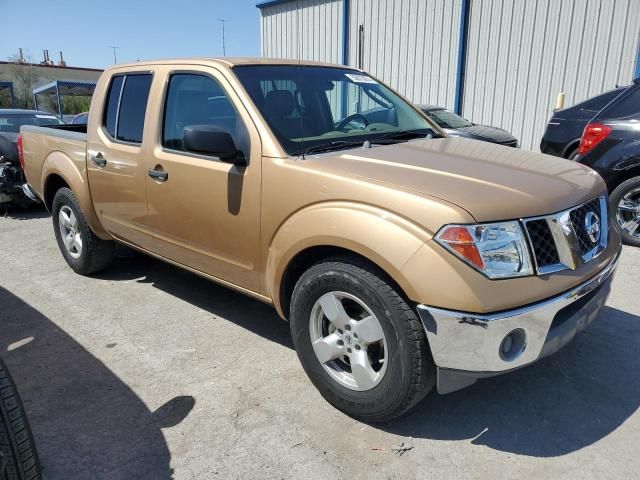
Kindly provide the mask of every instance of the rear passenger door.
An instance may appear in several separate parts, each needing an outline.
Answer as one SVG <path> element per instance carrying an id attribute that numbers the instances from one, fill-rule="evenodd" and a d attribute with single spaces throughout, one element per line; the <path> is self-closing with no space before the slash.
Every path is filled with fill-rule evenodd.
<path id="1" fill-rule="evenodd" d="M 102 85 L 104 104 L 97 112 L 92 112 L 87 138 L 87 162 L 89 186 L 97 215 L 105 229 L 116 237 L 148 249 L 152 247 L 152 238 L 148 231 L 148 216 L 146 186 L 147 175 L 144 158 L 148 153 L 143 138 L 150 129 L 146 120 L 146 116 L 149 94 L 153 79 L 152 73 L 147 70 L 118 73 L 111 77 L 108 85 Z"/>

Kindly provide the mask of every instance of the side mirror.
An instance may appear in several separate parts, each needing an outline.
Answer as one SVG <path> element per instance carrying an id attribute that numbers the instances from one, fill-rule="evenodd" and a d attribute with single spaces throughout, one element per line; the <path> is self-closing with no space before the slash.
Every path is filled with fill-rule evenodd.
<path id="1" fill-rule="evenodd" d="M 185 151 L 214 156 L 223 161 L 237 165 L 245 166 L 247 162 L 242 152 L 238 151 L 230 134 L 226 131 L 218 127 L 211 125 L 192 125 L 184 128 L 182 140 L 182 144 Z"/>

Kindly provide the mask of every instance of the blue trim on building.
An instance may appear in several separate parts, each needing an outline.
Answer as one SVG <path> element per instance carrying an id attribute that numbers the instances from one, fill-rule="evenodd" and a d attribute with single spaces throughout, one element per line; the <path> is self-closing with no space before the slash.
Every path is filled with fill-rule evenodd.
<path id="1" fill-rule="evenodd" d="M 286 3 L 294 0 L 261 0 L 256 3 L 256 7 L 262 9 L 260 8 L 264 8 L 284 3 Z"/>
<path id="2" fill-rule="evenodd" d="M 637 48 L 636 57 L 635 67 L 634 76 L 634 80 L 636 79 L 640 79 L 640 40 L 639 40 Z"/>
<path id="3" fill-rule="evenodd" d="M 470 11 L 470 4 L 471 0 L 461 0 L 461 11 L 460 20 L 459 43 L 455 92 L 454 107 L 455 113 L 461 115 L 464 90 L 468 35 Z"/>
<path id="4" fill-rule="evenodd" d="M 349 0 L 342 0 L 342 51 L 342 65 L 348 65 L 348 58 L 349 36 Z"/>

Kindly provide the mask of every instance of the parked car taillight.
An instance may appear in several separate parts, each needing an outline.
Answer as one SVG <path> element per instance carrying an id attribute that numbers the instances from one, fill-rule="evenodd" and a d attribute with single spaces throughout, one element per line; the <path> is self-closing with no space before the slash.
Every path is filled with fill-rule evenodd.
<path id="1" fill-rule="evenodd" d="M 17 146 L 19 163 L 23 171 L 25 166 L 23 148 L 23 140 L 21 135 L 19 135 L 17 141 Z"/>
<path id="2" fill-rule="evenodd" d="M 583 156 L 589 152 L 605 139 L 606 139 L 612 130 L 609 126 L 598 123 L 588 123 L 584 130 L 581 139 L 578 153 Z"/>

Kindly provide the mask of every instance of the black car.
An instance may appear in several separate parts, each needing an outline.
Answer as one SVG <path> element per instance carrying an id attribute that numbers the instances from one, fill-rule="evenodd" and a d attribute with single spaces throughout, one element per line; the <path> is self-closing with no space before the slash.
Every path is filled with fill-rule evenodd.
<path id="1" fill-rule="evenodd" d="M 417 105 L 423 112 L 446 132 L 449 136 L 469 138 L 487 142 L 500 144 L 512 147 L 519 147 L 518 140 L 506 130 L 496 127 L 474 124 L 453 112 L 442 107 L 431 105 Z"/>
<path id="2" fill-rule="evenodd" d="M 565 108 L 556 110 L 548 123 L 540 145 L 540 152 L 572 160 L 577 154 L 581 136 L 586 125 L 597 113 L 624 91 L 626 87 L 619 87 L 598 95 L 578 104 Z"/>
<path id="3" fill-rule="evenodd" d="M 640 79 L 637 79 L 592 119 L 585 128 L 580 144 L 576 161 L 591 167 L 603 177 L 610 193 L 610 204 L 612 215 L 621 226 L 623 240 L 626 244 L 640 246 Z"/>
<path id="4" fill-rule="evenodd" d="M 47 112 L 34 110 L 8 109 L 0 109 L 0 204 L 15 203 L 26 207 L 30 202 L 22 188 L 25 183 L 23 171 L 19 164 L 17 143 L 21 125 L 33 125 L 42 126 L 63 124 L 63 122 L 55 116 Z"/>

